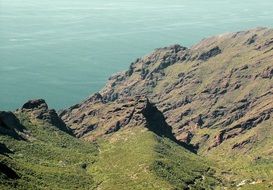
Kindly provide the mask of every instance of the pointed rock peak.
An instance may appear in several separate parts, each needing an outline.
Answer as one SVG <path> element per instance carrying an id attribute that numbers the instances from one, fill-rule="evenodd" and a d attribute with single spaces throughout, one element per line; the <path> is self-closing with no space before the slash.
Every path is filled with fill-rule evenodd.
<path id="1" fill-rule="evenodd" d="M 37 99 L 33 100 L 30 100 L 23 105 L 22 108 L 23 109 L 48 109 L 48 105 L 46 104 L 45 100 L 41 99 Z"/>
<path id="2" fill-rule="evenodd" d="M 154 104 L 150 102 L 148 98 L 143 98 L 138 102 L 142 102 L 143 104 L 143 108 L 142 113 L 145 117 L 149 117 L 150 116 L 156 112 L 159 111 Z"/>
<path id="3" fill-rule="evenodd" d="M 147 124 L 146 126 L 147 128 L 155 133 L 160 136 L 164 136 L 169 138 L 173 140 L 175 140 L 175 139 L 172 133 L 172 128 L 168 125 L 162 112 L 159 111 L 155 105 L 151 103 L 147 98 L 146 100 L 142 110 L 142 113 L 146 120 Z"/>
<path id="4" fill-rule="evenodd" d="M 151 131 L 160 136 L 169 138 L 170 139 L 180 145 L 192 152 L 196 152 L 195 148 L 194 147 L 183 142 L 179 142 L 176 138 L 172 132 L 172 127 L 167 123 L 165 118 L 163 114 L 155 105 L 156 104 L 151 103 L 148 98 L 146 98 L 145 105 L 142 110 L 142 113 L 144 117 L 146 120 L 146 127 Z"/>

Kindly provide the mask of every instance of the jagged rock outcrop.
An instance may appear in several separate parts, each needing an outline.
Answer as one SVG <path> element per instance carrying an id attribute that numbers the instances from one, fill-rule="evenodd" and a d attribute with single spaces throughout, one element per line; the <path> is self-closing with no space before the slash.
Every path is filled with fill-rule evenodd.
<path id="1" fill-rule="evenodd" d="M 198 58 L 198 60 L 206 61 L 212 57 L 214 57 L 221 53 L 222 52 L 220 48 L 217 46 L 213 48 L 208 51 L 201 54 Z"/>
<path id="2" fill-rule="evenodd" d="M 66 125 L 58 115 L 56 111 L 53 109 L 49 109 L 47 104 L 46 104 L 45 100 L 41 99 L 36 99 L 38 100 L 30 100 L 24 104 L 20 110 L 18 112 L 26 113 L 30 114 L 32 118 L 37 119 L 44 122 L 49 123 L 49 124 L 54 126 L 61 130 L 70 134 L 72 134 L 71 129 L 66 126 Z"/>
<path id="3" fill-rule="evenodd" d="M 221 131 L 220 132 L 215 138 L 215 143 L 208 149 L 210 149 L 219 145 L 224 141 L 228 139 L 233 138 L 237 136 L 246 132 L 246 131 L 251 129 L 255 127 L 261 123 L 270 119 L 273 112 L 273 107 L 269 107 L 271 108 L 266 109 L 261 112 L 255 113 L 256 114 L 246 119 L 244 119 L 238 120 L 238 122 L 230 127 L 228 127 Z"/>
<path id="4" fill-rule="evenodd" d="M 77 136 L 89 140 L 94 140 L 100 136 L 113 134 L 124 128 L 131 127 L 145 126 L 150 119 L 146 117 L 150 114 L 160 112 L 165 124 L 156 123 L 153 131 L 157 133 L 161 130 L 159 126 L 165 126 L 164 130 L 171 130 L 179 141 L 206 151 L 211 150 L 230 140 L 247 134 L 259 126 L 264 127 L 268 125 L 268 121 L 272 121 L 273 96 L 272 69 L 273 45 L 272 41 L 273 35 L 273 29 L 258 28 L 253 30 L 221 35 L 205 39 L 192 47 L 188 48 L 178 45 L 157 49 L 151 54 L 138 59 L 131 64 L 128 71 L 119 73 L 109 78 L 108 84 L 98 93 L 83 102 L 63 111 L 60 115 L 67 125 L 72 128 Z M 143 97 L 154 103 L 155 109 L 152 105 L 147 113 L 142 105 L 149 105 Z M 262 133 L 265 136 L 270 135 Z"/>
<path id="5" fill-rule="evenodd" d="M 163 113 L 158 110 L 154 104 L 150 103 L 151 102 L 147 99 L 141 111 L 146 120 L 146 126 L 147 128 L 160 136 L 164 136 L 169 138 L 175 140 L 174 136 L 172 132 L 172 128 L 167 124 L 164 116 Z"/>
<path id="6" fill-rule="evenodd" d="M 172 128 L 166 123 L 163 113 L 158 110 L 155 105 L 150 102 L 146 97 L 142 96 L 135 97 L 129 98 L 116 103 L 111 103 L 111 106 L 107 110 L 102 108 L 106 105 L 102 102 L 96 102 L 94 107 L 98 109 L 90 109 L 89 107 L 85 107 L 85 104 L 78 108 L 73 110 L 74 113 L 81 113 L 80 115 L 74 114 L 76 115 L 64 117 L 68 115 L 61 113 L 63 116 L 63 120 L 74 130 L 76 136 L 84 138 L 88 140 L 93 140 L 98 137 L 105 135 L 109 135 L 118 131 L 123 128 L 140 126 L 145 127 L 150 130 L 161 136 L 164 136 L 173 140 L 176 140 L 172 132 Z"/>

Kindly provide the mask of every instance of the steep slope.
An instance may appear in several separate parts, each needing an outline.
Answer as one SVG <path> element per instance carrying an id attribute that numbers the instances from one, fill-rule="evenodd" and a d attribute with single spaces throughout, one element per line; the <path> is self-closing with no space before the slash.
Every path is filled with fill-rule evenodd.
<path id="1" fill-rule="evenodd" d="M 120 131 L 116 125 L 108 131 L 109 136 L 102 138 L 98 138 L 96 142 L 92 143 L 79 140 L 71 135 L 71 131 L 56 114 L 55 110 L 49 110 L 47 105 L 44 100 L 30 100 L 14 113 L 8 112 L 1 112 L 0 116 L 0 127 L 1 131 L 0 140 L 0 189 L 18 189 L 22 190 L 37 189 L 118 189 L 199 189 L 203 188 L 208 189 L 213 189 L 221 184 L 221 181 L 217 179 L 217 170 L 212 163 L 196 155 L 177 144 L 169 126 L 166 123 L 161 113 L 147 99 L 143 98 L 138 105 L 139 109 L 133 119 L 140 117 L 142 123 L 131 128 L 127 128 Z M 153 130 L 153 132 L 147 130 L 147 128 Z M 154 129 L 158 127 L 159 130 Z"/>
<path id="2" fill-rule="evenodd" d="M 34 102 L 39 102 L 40 107 L 29 107 L 23 106 L 23 109 L 17 110 L 15 114 L 8 112 L 1 112 L 0 123 L 0 129 L 7 128 L 6 133 L 1 133 L 0 138 L 1 145 L 0 160 L 0 189 L 18 189 L 22 190 L 33 189 L 96 189 L 96 184 L 91 176 L 85 169 L 94 162 L 97 154 L 97 149 L 94 144 L 86 143 L 73 137 L 66 132 L 59 129 L 60 127 L 64 127 L 63 123 L 60 125 L 53 125 L 50 121 L 61 121 L 55 114 L 48 115 L 47 119 L 35 117 L 38 112 L 45 114 L 54 112 L 47 109 L 46 103 L 42 100 L 35 100 Z"/>
<path id="3" fill-rule="evenodd" d="M 117 133 L 132 127 L 140 126 L 147 121 L 139 109 L 144 97 L 148 98 L 149 102 L 153 102 L 164 118 L 166 125 L 171 127 L 175 137 L 179 141 L 193 147 L 198 153 L 214 160 L 231 172 L 222 173 L 231 180 L 235 180 L 234 184 L 247 179 L 248 183 L 253 183 L 251 187 L 244 183 L 243 187 L 249 188 L 268 188 L 272 182 L 272 164 L 273 160 L 272 147 L 273 75 L 273 29 L 258 28 L 253 30 L 234 33 L 229 33 L 205 39 L 198 44 L 190 48 L 186 48 L 178 45 L 157 49 L 151 54 L 138 59 L 132 63 L 128 71 L 120 73 L 111 77 L 106 87 L 83 102 L 63 111 L 60 115 L 67 125 L 72 128 L 75 135 L 86 140 L 91 141 Z M 244 156 L 248 155 L 246 160 Z"/>

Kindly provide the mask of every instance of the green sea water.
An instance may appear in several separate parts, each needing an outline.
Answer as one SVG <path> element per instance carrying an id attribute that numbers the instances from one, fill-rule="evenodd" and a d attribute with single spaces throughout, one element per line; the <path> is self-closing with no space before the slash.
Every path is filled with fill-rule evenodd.
<path id="1" fill-rule="evenodd" d="M 50 106 L 59 109 L 67 107 L 80 101 L 103 87 L 108 77 L 113 73 L 127 69 L 130 63 L 137 58 L 150 52 L 156 48 L 178 43 L 185 46 L 190 46 L 205 37 L 225 32 L 241 30 L 262 26 L 273 27 L 273 0 L 267 0 L 145 0 L 19 0 L 0 0 L 0 110 L 12 110 L 21 106 L 26 100 L 36 98 L 44 98 Z"/>

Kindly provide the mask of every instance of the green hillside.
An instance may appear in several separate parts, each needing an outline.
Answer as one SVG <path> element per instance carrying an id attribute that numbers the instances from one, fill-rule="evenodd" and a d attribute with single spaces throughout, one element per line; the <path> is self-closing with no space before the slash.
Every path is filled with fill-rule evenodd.
<path id="1" fill-rule="evenodd" d="M 2 170 L 0 189 L 20 189 L 24 190 L 35 189 L 122 189 L 188 189 L 199 189 L 202 187 L 206 189 L 211 189 L 220 183 L 214 176 L 215 171 L 205 159 L 198 156 L 185 149 L 167 138 L 160 137 L 144 128 L 139 127 L 123 130 L 105 139 L 100 139 L 95 143 L 85 142 L 63 132 L 51 125 L 40 120 L 34 120 L 29 118 L 28 114 L 20 113 L 18 117 L 25 128 L 21 134 L 26 140 L 18 140 L 13 137 L 6 135 L 0 135 L 0 140 L 11 152 L 0 155 L 1 159 L 1 163 L 6 165 L 18 174 L 18 179 L 10 179 Z"/>

